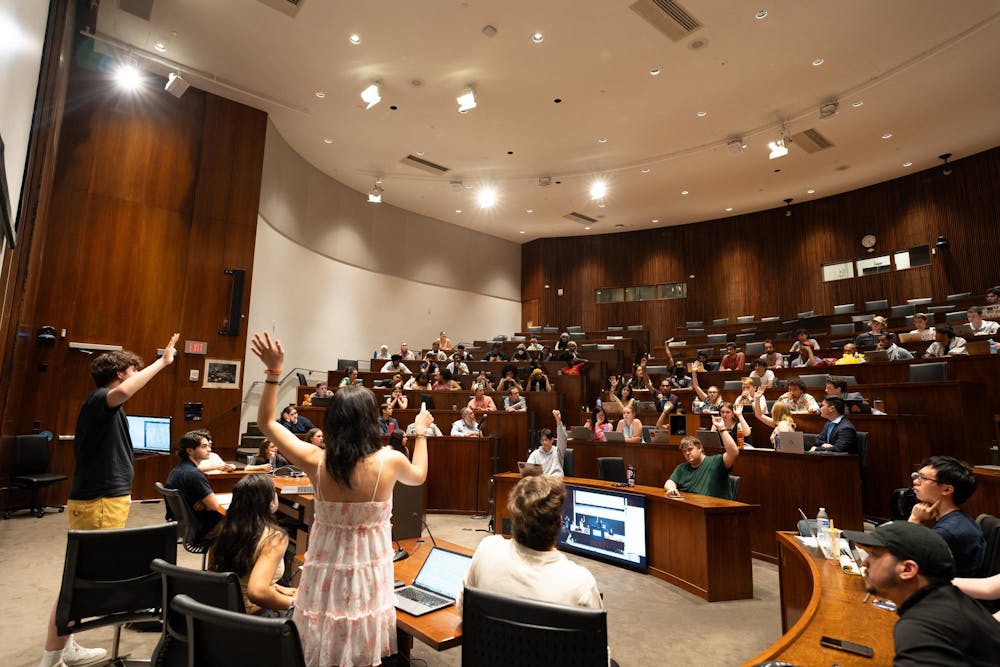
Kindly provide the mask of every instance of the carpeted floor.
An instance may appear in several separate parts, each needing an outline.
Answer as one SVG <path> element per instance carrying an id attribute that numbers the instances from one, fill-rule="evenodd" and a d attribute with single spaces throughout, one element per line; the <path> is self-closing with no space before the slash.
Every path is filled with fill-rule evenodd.
<path id="1" fill-rule="evenodd" d="M 754 600 L 708 603 L 654 577 L 570 555 L 572 559 L 592 570 L 605 597 L 612 656 L 624 667 L 635 665 L 737 665 L 757 654 L 780 636 L 778 578 L 777 567 L 754 560 Z M 0 665 L 7 667 L 34 667 L 40 658 L 47 620 L 59 589 L 65 549 L 66 515 L 54 513 L 40 520 L 22 513 L 0 523 L 0 616 Z M 486 521 L 447 515 L 430 515 L 427 521 L 436 538 L 474 548 L 485 535 Z M 154 524 L 163 520 L 163 505 L 157 502 L 133 504 L 128 527 Z M 124 631 L 123 648 L 141 659 L 150 655 L 159 635 Z M 460 647 L 439 654 L 416 641 L 413 657 L 424 659 L 427 665 L 460 665 Z M 112 629 L 104 628 L 78 635 L 78 641 L 85 646 L 111 647 Z M 179 549 L 179 565 L 200 568 L 201 558 Z"/>

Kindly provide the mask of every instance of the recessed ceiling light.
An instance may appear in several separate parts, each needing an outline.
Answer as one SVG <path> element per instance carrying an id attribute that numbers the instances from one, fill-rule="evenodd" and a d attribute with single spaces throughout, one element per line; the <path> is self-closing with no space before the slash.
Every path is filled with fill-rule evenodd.
<path id="1" fill-rule="evenodd" d="M 695 114 L 699 117 L 703 117 L 707 116 L 707 111 L 699 111 Z"/>
<path id="2" fill-rule="evenodd" d="M 418 156 L 422 156 L 426 153 L 423 151 L 416 151 L 416 155 Z"/>
<path id="3" fill-rule="evenodd" d="M 478 203 L 481 208 L 489 208 L 496 204 L 497 198 L 496 191 L 490 187 L 482 187 L 477 194 L 477 199 Z"/>
<path id="4" fill-rule="evenodd" d="M 603 201 L 601 201 L 598 205 L 599 208 L 604 208 L 606 207 L 606 203 Z"/>
<path id="5" fill-rule="evenodd" d="M 884 140 L 890 139 L 893 135 L 889 132 L 888 132 L 881 134 L 881 138 Z"/>
<path id="6" fill-rule="evenodd" d="M 761 10 L 757 12 L 756 11 L 755 17 L 757 20 L 761 20 L 767 17 L 768 13 L 767 10 Z"/>
<path id="7" fill-rule="evenodd" d="M 909 161 L 902 163 L 903 168 L 904 167 L 908 167 L 912 166 L 913 163 Z"/>
<path id="8" fill-rule="evenodd" d="M 520 230 L 519 233 L 521 234 L 525 234 L 526 232 L 524 230 Z"/>
<path id="9" fill-rule="evenodd" d="M 602 137 L 598 139 L 599 143 L 605 143 L 609 140 L 605 137 Z"/>
<path id="10" fill-rule="evenodd" d="M 682 192 L 681 190 L 681 195 L 683 195 L 685 196 L 689 194 L 689 191 L 685 190 L 683 190 Z"/>
<path id="11" fill-rule="evenodd" d="M 531 40 L 533 43 L 538 44 L 542 43 L 544 39 L 544 34 L 537 32 L 531 35 Z"/>
<path id="12" fill-rule="evenodd" d="M 323 141 L 327 144 L 331 144 L 333 143 L 333 139 L 331 138 L 324 138 Z"/>
<path id="13" fill-rule="evenodd" d="M 591 227 L 589 226 L 585 226 L 585 230 L 589 231 L 590 229 L 591 231 Z"/>
<path id="14" fill-rule="evenodd" d="M 463 212 L 462 209 L 456 209 L 455 212 L 457 214 L 461 214 Z"/>
<path id="15" fill-rule="evenodd" d="M 589 193 L 592 200 L 603 199 L 607 194 L 607 184 L 602 180 L 595 180 L 591 185 L 589 189 Z"/>
<path id="16" fill-rule="evenodd" d="M 654 76 L 658 76 L 661 72 L 660 68 L 652 68 L 650 71 L 650 75 Z"/>
<path id="17" fill-rule="evenodd" d="M 724 211 L 728 212 L 732 212 L 733 210 L 733 208 L 732 207 L 728 207 L 724 209 L 726 210 Z"/>
<path id="18" fill-rule="evenodd" d="M 853 102 L 852 103 L 852 107 L 857 108 L 863 106 L 864 102 L 861 100 L 857 100 Z"/>
<path id="19" fill-rule="evenodd" d="M 315 92 L 315 96 L 320 99 L 322 99 L 326 97 L 326 93 L 324 91 L 318 90 Z"/>
<path id="20" fill-rule="evenodd" d="M 823 65 L 825 61 L 823 58 L 817 58 L 812 61 L 812 66 L 817 67 Z"/>
<path id="21" fill-rule="evenodd" d="M 654 224 L 656 224 L 660 222 L 660 220 L 658 219 L 653 219 L 650 221 Z"/>
<path id="22" fill-rule="evenodd" d="M 165 43 L 161 42 L 156 42 L 154 45 L 154 49 L 159 52 L 165 52 L 167 51 L 167 47 Z"/>
<path id="23" fill-rule="evenodd" d="M 529 214 L 533 213 L 533 209 L 528 209 L 525 211 Z"/>
<path id="24" fill-rule="evenodd" d="M 815 190 L 813 189 L 808 189 L 807 192 L 807 194 L 814 194 L 815 192 Z"/>
<path id="25" fill-rule="evenodd" d="M 361 38 L 359 34 L 353 33 L 349 36 L 349 40 L 351 44 L 356 45 L 360 44 L 361 42 Z"/>

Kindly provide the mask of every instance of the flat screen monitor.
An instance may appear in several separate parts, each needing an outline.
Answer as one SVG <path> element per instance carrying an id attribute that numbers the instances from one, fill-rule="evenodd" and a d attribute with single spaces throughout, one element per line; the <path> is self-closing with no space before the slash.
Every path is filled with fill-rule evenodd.
<path id="1" fill-rule="evenodd" d="M 131 415 L 127 415 L 128 428 L 132 442 L 133 450 L 137 452 L 158 453 L 171 453 L 171 417 L 166 417 Z"/>
<path id="2" fill-rule="evenodd" d="M 563 513 L 563 524 L 557 543 L 559 549 L 642 572 L 647 569 L 646 530 L 646 500 L 644 496 L 623 492 L 591 488 L 567 484 Z"/>

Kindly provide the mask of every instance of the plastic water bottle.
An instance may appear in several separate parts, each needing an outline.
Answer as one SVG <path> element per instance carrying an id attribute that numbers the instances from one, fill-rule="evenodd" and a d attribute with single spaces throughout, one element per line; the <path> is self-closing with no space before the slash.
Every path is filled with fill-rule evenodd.
<path id="1" fill-rule="evenodd" d="M 276 467 L 276 455 L 272 453 L 269 457 L 269 465 L 273 471 Z"/>
<path id="2" fill-rule="evenodd" d="M 816 524 L 817 542 L 825 558 L 830 558 L 829 549 L 829 540 L 831 524 L 829 517 L 824 507 L 820 507 L 816 519 Z"/>

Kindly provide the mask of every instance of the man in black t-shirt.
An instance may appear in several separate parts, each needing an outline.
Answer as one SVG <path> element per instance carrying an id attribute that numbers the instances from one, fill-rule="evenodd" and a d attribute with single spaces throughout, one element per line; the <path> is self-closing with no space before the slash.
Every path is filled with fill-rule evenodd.
<path id="1" fill-rule="evenodd" d="M 179 490 L 192 510 L 197 523 L 196 540 L 205 541 L 207 535 L 215 526 L 221 518 L 221 506 L 209 483 L 206 475 L 198 467 L 199 462 L 207 459 L 212 453 L 210 436 L 206 430 L 190 431 L 181 437 L 177 453 L 181 460 L 180 464 L 171 471 L 164 485 L 166 488 Z M 177 518 L 172 516 L 168 507 L 167 519 L 171 520 Z"/>

